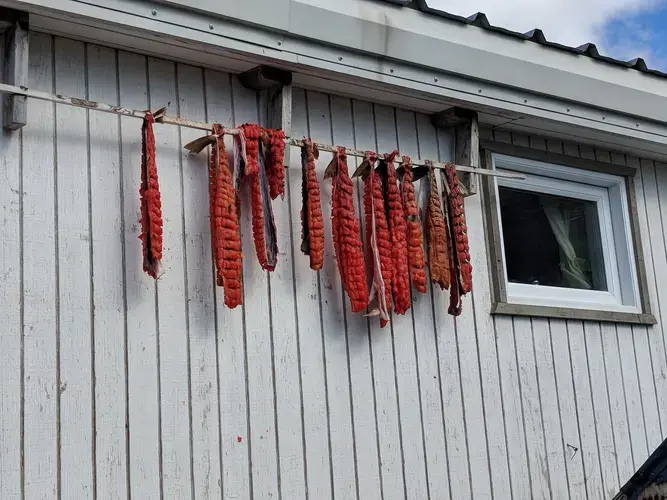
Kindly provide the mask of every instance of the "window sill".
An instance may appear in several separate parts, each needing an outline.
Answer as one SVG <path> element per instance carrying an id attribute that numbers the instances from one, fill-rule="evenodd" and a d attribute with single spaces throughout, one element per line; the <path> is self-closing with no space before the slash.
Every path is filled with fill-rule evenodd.
<path id="1" fill-rule="evenodd" d="M 584 320 L 608 322 L 653 325 L 657 323 L 653 314 L 606 311 L 591 309 L 584 309 L 561 307 L 554 307 L 522 304 L 502 303 L 493 303 L 490 314 L 540 317 L 564 319 Z"/>

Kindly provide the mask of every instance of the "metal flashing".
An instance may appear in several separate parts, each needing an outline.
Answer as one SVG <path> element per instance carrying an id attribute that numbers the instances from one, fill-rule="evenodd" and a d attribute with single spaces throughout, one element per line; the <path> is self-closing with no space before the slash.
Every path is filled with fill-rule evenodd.
<path id="1" fill-rule="evenodd" d="M 625 61 L 602 55 L 595 44 L 590 42 L 576 47 L 566 45 L 548 40 L 541 29 L 534 29 L 525 33 L 515 31 L 491 24 L 486 14 L 479 12 L 467 17 L 462 16 L 429 7 L 426 0 L 403 1 L 399 0 L 380 0 L 387 2 L 410 7 L 414 6 L 423 13 L 469 25 L 522 40 L 533 42 L 543 46 L 588 57 L 624 68 L 634 69 L 641 72 L 661 77 L 667 77 L 667 73 L 654 69 L 649 69 L 643 58 L 639 57 L 629 61 Z"/>

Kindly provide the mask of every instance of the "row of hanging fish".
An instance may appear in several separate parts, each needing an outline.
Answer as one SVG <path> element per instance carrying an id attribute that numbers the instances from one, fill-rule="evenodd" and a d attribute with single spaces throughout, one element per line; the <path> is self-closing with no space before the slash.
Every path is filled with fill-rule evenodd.
<path id="1" fill-rule="evenodd" d="M 461 297 L 472 290 L 472 275 L 463 200 L 454 165 L 447 164 L 442 174 L 442 205 L 434 166 L 413 167 L 408 157 L 402 156 L 400 168 L 395 167 L 397 151 L 378 159 L 376 153 L 370 151 L 352 177 L 361 177 L 364 187 L 363 199 L 365 220 L 366 252 L 362 241 L 360 222 L 354 208 L 354 184 L 349 174 L 345 148 L 338 147 L 323 177 L 332 183 L 331 228 L 336 261 L 343 287 L 350 300 L 352 312 L 367 312 L 366 316 L 379 316 L 381 328 L 390 321 L 391 313 L 405 314 L 411 306 L 411 284 L 420 294 L 427 291 L 427 262 L 432 282 L 450 291 L 449 313 L 457 317 L 462 311 Z M 184 147 L 195 154 L 209 146 L 209 186 L 210 226 L 217 285 L 223 287 L 225 305 L 233 309 L 243 302 L 243 257 L 240 226 L 240 195 L 243 184 L 248 183 L 251 203 L 253 240 L 257 259 L 264 270 L 273 271 L 277 264 L 278 248 L 272 201 L 285 194 L 285 174 L 284 159 L 286 139 L 283 131 L 247 124 L 229 130 L 216 123 L 208 135 L 188 144 Z M 162 215 L 152 125 L 164 116 L 164 109 L 152 114 L 147 111 L 142 128 L 141 233 L 145 272 L 157 280 L 162 256 Z M 310 258 L 310 268 L 316 271 L 323 267 L 325 238 L 319 182 L 314 168 L 319 155 L 316 144 L 306 138 L 301 149 L 302 177 L 302 232 L 301 251 Z M 413 185 L 423 177 L 428 179 L 429 187 L 424 219 L 428 259 L 425 255 L 420 212 Z M 232 151 L 228 152 L 223 139 L 224 134 L 232 135 Z"/>

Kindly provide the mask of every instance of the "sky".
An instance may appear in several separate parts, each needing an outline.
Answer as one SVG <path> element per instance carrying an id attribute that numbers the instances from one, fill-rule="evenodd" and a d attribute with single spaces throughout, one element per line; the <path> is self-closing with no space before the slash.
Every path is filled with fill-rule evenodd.
<path id="1" fill-rule="evenodd" d="M 526 32 L 536 28 L 542 29 L 547 39 L 573 46 L 578 46 L 588 42 L 594 42 L 601 53 L 619 59 L 630 60 L 640 56 L 645 59 L 649 67 L 667 72 L 667 0 L 469 0 L 465 2 L 458 0 L 426 0 L 429 6 L 466 17 L 478 11 L 486 13 L 491 23 L 517 31 Z"/>

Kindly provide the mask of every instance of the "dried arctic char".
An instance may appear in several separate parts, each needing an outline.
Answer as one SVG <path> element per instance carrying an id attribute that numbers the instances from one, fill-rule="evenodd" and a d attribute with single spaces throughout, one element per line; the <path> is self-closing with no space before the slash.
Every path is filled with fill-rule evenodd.
<path id="1" fill-rule="evenodd" d="M 399 151 L 395 151 L 385 157 L 380 163 L 380 174 L 384 183 L 385 204 L 391 240 L 391 255 L 393 272 L 391 284 L 395 313 L 404 315 L 411 306 L 411 297 L 408 258 L 406 239 L 406 220 L 402 205 L 400 192 L 398 188 L 394 160 Z"/>
<path id="2" fill-rule="evenodd" d="M 369 296 L 370 315 L 380 316 L 380 324 L 383 328 L 390 319 L 391 303 L 391 287 L 393 267 L 391 249 L 391 239 L 385 211 L 383 193 L 381 180 L 374 167 L 378 156 L 373 152 L 368 152 L 364 160 L 355 173 L 355 175 L 361 175 L 364 180 L 364 207 L 366 223 L 366 240 L 368 254 L 372 261 L 372 284 Z"/>
<path id="3" fill-rule="evenodd" d="M 426 286 L 427 280 L 425 272 L 425 259 L 423 247 L 423 240 L 421 223 L 414 189 L 411 162 L 410 157 L 402 156 L 403 164 L 400 170 L 402 174 L 400 185 L 402 198 L 403 209 L 406 220 L 408 257 L 410 270 L 410 277 L 415 289 L 421 293 L 426 293 Z"/>
<path id="4" fill-rule="evenodd" d="M 302 208 L 301 212 L 302 226 L 302 240 L 301 249 L 303 253 L 310 256 L 310 266 L 312 270 L 319 270 L 323 267 L 324 247 L 324 234 L 319 185 L 315 168 L 315 160 L 320 155 L 311 140 L 304 140 L 305 145 L 301 148 L 302 170 Z"/>
<path id="5" fill-rule="evenodd" d="M 213 128 L 212 137 L 214 141 L 210 150 L 209 175 L 209 189 L 211 216 L 211 230 L 217 275 L 217 284 L 224 287 L 224 302 L 227 307 L 234 308 L 242 303 L 242 252 L 239 219 L 239 210 L 238 197 L 223 140 L 224 128 L 217 123 Z M 237 171 L 237 150 L 235 146 L 234 163 L 234 170 Z M 243 139 L 234 137 L 235 142 Z"/>
<path id="6" fill-rule="evenodd" d="M 428 204 L 426 212 L 426 231 L 428 244 L 429 264 L 429 268 L 432 282 L 437 284 L 443 289 L 448 289 L 450 285 L 450 252 L 448 252 L 449 237 L 445 219 L 442 211 L 440 197 L 438 191 L 435 170 L 431 164 L 428 171 L 429 185 L 429 191 Z"/>
<path id="7" fill-rule="evenodd" d="M 142 133 L 141 184 L 140 188 L 141 212 L 140 222 L 142 227 L 142 231 L 139 237 L 142 241 L 143 247 L 143 270 L 154 279 L 158 278 L 162 255 L 162 247 L 163 225 L 161 207 L 161 199 L 156 162 L 155 139 L 153 131 L 153 123 L 164 115 L 164 108 L 154 114 L 147 110 L 143 121 Z"/>
<path id="8" fill-rule="evenodd" d="M 275 199 L 279 196 L 284 199 L 285 187 L 285 169 L 284 165 L 285 147 L 285 132 L 279 129 L 267 129 L 266 132 L 268 134 L 269 144 L 267 154 L 266 170 L 268 178 L 269 190 L 271 199 Z"/>
<path id="9" fill-rule="evenodd" d="M 347 156 L 344 148 L 339 147 L 325 173 L 325 178 L 332 178 L 332 231 L 335 253 L 343 287 L 350 299 L 352 312 L 360 312 L 366 309 L 368 302 L 368 289 L 363 249 L 360 233 L 360 223 L 355 213 L 353 200 L 354 196 L 353 183 L 348 173 Z"/>
<path id="10" fill-rule="evenodd" d="M 450 299 L 449 313 L 456 316 L 460 315 L 462 310 L 461 296 L 471 291 L 472 287 L 472 266 L 471 266 L 463 197 L 454 165 L 447 162 L 442 178 L 447 200 L 448 214 L 450 263 L 452 278 L 452 287 Z"/>
<path id="11" fill-rule="evenodd" d="M 277 246 L 275 224 L 271 207 L 268 180 L 264 163 L 263 146 L 262 142 L 263 130 L 260 126 L 252 124 L 246 124 L 238 128 L 243 130 L 246 142 L 246 161 L 244 175 L 248 177 L 250 185 L 253 239 L 258 260 L 263 269 L 271 271 L 275 269 L 278 250 Z"/>

